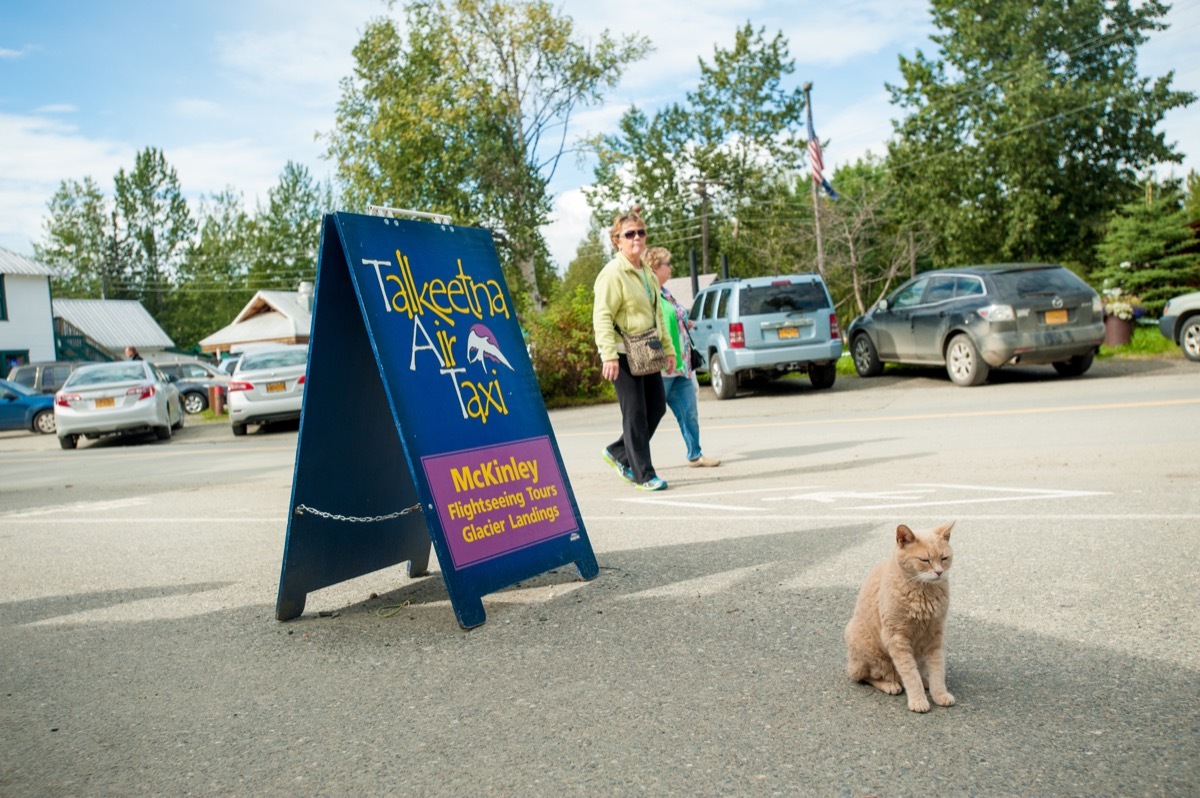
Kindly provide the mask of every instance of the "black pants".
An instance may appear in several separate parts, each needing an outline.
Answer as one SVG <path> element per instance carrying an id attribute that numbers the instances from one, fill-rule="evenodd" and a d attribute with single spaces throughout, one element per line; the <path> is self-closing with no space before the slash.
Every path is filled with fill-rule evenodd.
<path id="1" fill-rule="evenodd" d="M 656 372 L 645 376 L 634 376 L 629 370 L 627 356 L 619 354 L 619 371 L 615 386 L 622 417 L 622 436 L 607 447 L 614 460 L 631 468 L 635 482 L 641 484 L 655 477 L 656 473 L 651 460 L 650 441 L 666 410 L 665 394 L 661 374 Z"/>

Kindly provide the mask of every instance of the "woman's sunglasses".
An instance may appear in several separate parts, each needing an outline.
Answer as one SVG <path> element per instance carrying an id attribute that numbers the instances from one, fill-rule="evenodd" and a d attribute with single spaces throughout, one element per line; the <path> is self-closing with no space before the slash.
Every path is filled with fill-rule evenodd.
<path id="1" fill-rule="evenodd" d="M 626 239 L 633 240 L 635 237 L 640 238 L 645 238 L 648 232 L 644 229 L 638 229 L 634 230 L 626 230 L 623 235 Z"/>

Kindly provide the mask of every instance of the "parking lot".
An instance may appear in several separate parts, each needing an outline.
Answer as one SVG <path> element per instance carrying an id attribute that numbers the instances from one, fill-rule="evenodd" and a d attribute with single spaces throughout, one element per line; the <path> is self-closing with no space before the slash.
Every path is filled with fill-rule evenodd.
<path id="1" fill-rule="evenodd" d="M 469 633 L 459 630 L 438 573 L 412 581 L 396 566 L 311 594 L 303 618 L 285 624 L 273 620 L 297 439 L 296 426 L 234 438 L 227 424 L 188 424 L 170 440 L 82 442 L 77 451 L 60 451 L 53 436 L 0 432 L 0 746 L 0 795 L 750 795 L 1193 795 L 1200 792 L 1200 639 L 1196 431 L 1200 426 L 1200 368 L 1179 359 L 1101 362 L 1080 379 L 1060 379 L 1050 367 L 1002 372 L 980 388 L 956 388 L 941 371 L 892 373 L 870 381 L 847 376 L 820 392 L 799 378 L 724 402 L 702 390 L 700 410 L 703 449 L 725 461 L 717 469 L 691 469 L 669 412 L 653 441 L 655 464 L 670 490 L 643 494 L 620 482 L 598 454 L 620 429 L 616 405 L 552 411 L 551 420 L 601 571 L 591 583 L 561 570 L 484 598 L 488 622 Z M 917 716 L 904 702 L 847 680 L 842 634 L 864 575 L 888 552 L 896 524 L 924 527 L 956 519 L 946 674 L 958 705 Z"/>

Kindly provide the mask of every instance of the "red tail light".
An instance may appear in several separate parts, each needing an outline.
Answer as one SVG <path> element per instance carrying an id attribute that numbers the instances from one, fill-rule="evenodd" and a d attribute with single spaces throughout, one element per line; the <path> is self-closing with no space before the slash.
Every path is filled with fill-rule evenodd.
<path id="1" fill-rule="evenodd" d="M 745 337 L 743 324 L 739 322 L 730 323 L 729 334 L 729 344 L 731 348 L 745 348 Z"/>
<path id="2" fill-rule="evenodd" d="M 298 379 L 297 384 L 298 387 L 304 385 L 305 383 L 305 375 L 301 375 Z"/>
<path id="3" fill-rule="evenodd" d="M 231 393 L 237 391 L 252 391 L 254 386 L 250 383 L 242 381 L 231 381 L 228 386 L 228 391 Z"/>
<path id="4" fill-rule="evenodd" d="M 136 396 L 136 401 L 152 398 L 155 394 L 156 390 L 154 386 L 136 386 L 127 390 L 127 395 Z"/>
<path id="5" fill-rule="evenodd" d="M 840 339 L 840 333 L 838 321 L 836 314 L 830 313 L 830 338 L 835 340 Z"/>
<path id="6" fill-rule="evenodd" d="M 76 394 L 58 394 L 55 398 L 55 405 L 62 407 L 70 407 L 70 403 L 81 400 L 80 396 Z"/>

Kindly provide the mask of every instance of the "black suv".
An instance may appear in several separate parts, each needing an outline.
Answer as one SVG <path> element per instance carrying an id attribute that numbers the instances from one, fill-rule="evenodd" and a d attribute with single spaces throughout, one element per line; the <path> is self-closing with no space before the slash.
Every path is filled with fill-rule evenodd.
<path id="1" fill-rule="evenodd" d="M 1088 370 L 1105 335 L 1102 300 L 1095 290 L 1064 266 L 1044 264 L 1003 264 L 937 270 L 916 275 L 851 323 L 847 333 L 856 370 L 863 378 L 881 375 L 884 362 L 944 365 L 952 382 L 962 386 L 977 386 L 986 380 L 990 370 L 1008 365 L 1049 364 L 1062 376 L 1079 376 Z"/>
<path id="2" fill-rule="evenodd" d="M 793 274 L 781 276 L 718 280 L 701 290 L 692 303 L 690 318 L 694 323 L 692 337 L 704 360 L 701 371 L 707 371 L 718 400 L 735 397 L 740 382 L 756 378 L 774 378 L 790 372 L 806 372 L 814 388 L 831 388 L 836 380 L 836 364 L 842 353 L 842 343 L 832 301 L 824 281 L 817 274 Z"/>
<path id="3" fill-rule="evenodd" d="M 49 361 L 24 364 L 13 367 L 9 373 L 7 379 L 39 393 L 52 394 L 56 393 L 73 371 L 83 365 L 88 365 L 87 361 Z"/>

